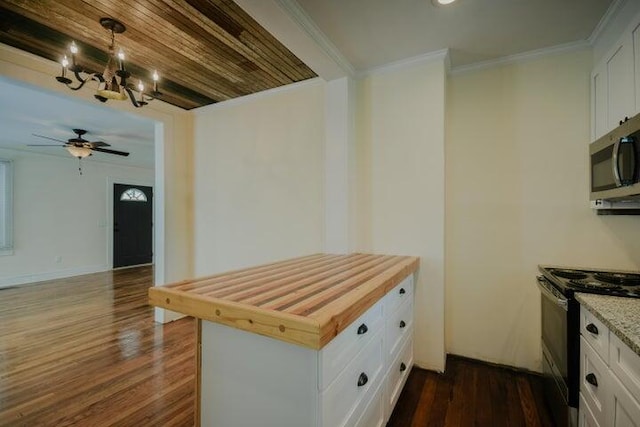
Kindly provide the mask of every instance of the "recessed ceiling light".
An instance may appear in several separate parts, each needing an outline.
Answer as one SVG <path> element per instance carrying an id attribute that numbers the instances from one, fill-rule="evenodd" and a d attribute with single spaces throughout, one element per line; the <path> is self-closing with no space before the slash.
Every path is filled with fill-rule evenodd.
<path id="1" fill-rule="evenodd" d="M 432 0 L 432 3 L 437 6 L 443 5 L 447 5 L 452 3 L 456 0 Z"/>

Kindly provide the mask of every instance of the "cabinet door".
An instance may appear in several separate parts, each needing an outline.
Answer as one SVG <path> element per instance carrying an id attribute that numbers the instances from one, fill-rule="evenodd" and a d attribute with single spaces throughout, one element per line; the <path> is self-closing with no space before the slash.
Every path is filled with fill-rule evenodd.
<path id="1" fill-rule="evenodd" d="M 580 394 L 579 415 L 579 420 L 578 427 L 600 427 L 600 425 L 597 421 L 586 402 L 582 394 Z"/>
<path id="2" fill-rule="evenodd" d="M 608 94 L 608 116 L 607 131 L 611 130 L 618 126 L 620 121 L 627 117 L 633 117 L 635 110 L 634 71 L 633 52 L 633 45 L 630 32 L 624 36 L 614 47 L 610 52 L 606 60 L 606 71 Z"/>
<path id="3" fill-rule="evenodd" d="M 608 100 L 607 89 L 606 66 L 606 62 L 602 62 L 594 68 L 591 77 L 592 109 L 592 141 L 596 140 L 608 132 Z"/>
<path id="4" fill-rule="evenodd" d="M 634 399 L 629 392 L 615 376 L 611 373 L 609 398 L 608 405 L 608 421 L 607 425 L 614 427 L 640 427 L 640 403 Z"/>

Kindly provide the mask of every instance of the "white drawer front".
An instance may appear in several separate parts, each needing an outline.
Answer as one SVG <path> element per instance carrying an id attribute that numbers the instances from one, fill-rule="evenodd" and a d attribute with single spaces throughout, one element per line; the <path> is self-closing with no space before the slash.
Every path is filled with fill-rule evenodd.
<path id="1" fill-rule="evenodd" d="M 405 383 L 413 364 L 413 340 L 410 335 L 407 340 L 403 342 L 399 355 L 391 362 L 387 376 L 387 394 L 386 392 L 388 407 L 387 405 L 387 410 L 390 415 L 396 403 Z"/>
<path id="2" fill-rule="evenodd" d="M 385 299 L 386 313 L 389 314 L 393 313 L 397 307 L 407 300 L 413 300 L 414 284 L 413 273 L 407 277 L 389 292 L 386 294 Z"/>
<path id="3" fill-rule="evenodd" d="M 607 327 L 589 311 L 585 307 L 581 306 L 580 311 L 580 333 L 585 339 L 600 356 L 605 363 L 608 363 L 609 353 L 609 331 Z"/>
<path id="4" fill-rule="evenodd" d="M 379 301 L 375 305 L 370 308 L 326 345 L 319 353 L 319 364 L 320 368 L 319 377 L 319 390 L 325 390 L 338 375 L 377 332 L 384 329 L 383 308 L 383 302 Z"/>
<path id="5" fill-rule="evenodd" d="M 579 412 L 579 420 L 578 427 L 600 427 L 600 424 L 596 420 L 591 410 L 586 403 L 582 394 L 580 394 Z"/>
<path id="6" fill-rule="evenodd" d="M 607 425 L 604 422 L 604 403 L 607 391 L 607 383 L 610 373 L 607 366 L 595 351 L 588 343 L 584 337 L 580 337 L 580 344 L 580 392 L 583 396 L 585 401 L 591 410 L 596 420 L 602 425 Z"/>
<path id="7" fill-rule="evenodd" d="M 359 407 L 355 412 L 353 418 L 358 420 L 354 422 L 350 421 L 345 426 L 366 427 L 382 427 L 385 425 L 384 400 L 384 394 L 382 389 L 385 383 L 380 382 L 370 398 L 363 402 L 364 409 L 362 411 Z"/>
<path id="8" fill-rule="evenodd" d="M 321 395 L 321 406 L 322 426 L 333 427 L 342 427 L 350 420 L 358 406 L 366 397 L 371 388 L 375 389 L 382 380 L 383 370 L 383 354 L 382 333 L 378 332 L 328 387 Z"/>
<path id="9" fill-rule="evenodd" d="M 635 400 L 640 401 L 640 356 L 633 351 L 614 334 L 612 333 L 610 338 L 609 367 L 613 371 L 620 381 L 629 391 Z"/>
<path id="10" fill-rule="evenodd" d="M 404 337 L 412 334 L 413 318 L 413 300 L 406 300 L 397 310 L 388 316 L 386 326 L 386 341 L 385 345 L 387 349 L 387 354 L 390 356 L 388 360 L 393 360 L 397 355 L 400 349 L 399 346 Z"/>

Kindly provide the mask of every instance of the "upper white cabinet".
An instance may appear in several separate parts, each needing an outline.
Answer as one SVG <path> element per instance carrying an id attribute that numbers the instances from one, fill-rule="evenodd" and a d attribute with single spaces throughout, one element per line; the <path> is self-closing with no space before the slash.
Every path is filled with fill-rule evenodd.
<path id="1" fill-rule="evenodd" d="M 593 140 L 597 139 L 616 127 L 627 117 L 635 116 L 636 109 L 636 99 L 634 73 L 635 62 L 633 41 L 630 34 L 625 34 L 613 47 L 600 63 L 595 66 L 592 75 L 592 91 L 594 116 L 593 121 Z"/>
<path id="2" fill-rule="evenodd" d="M 628 26 L 615 43 L 607 50 L 605 55 L 595 65 L 591 74 L 592 119 L 591 136 L 593 141 L 604 135 L 616 127 L 627 117 L 632 117 L 640 112 L 640 16 L 637 16 L 632 24 Z"/>

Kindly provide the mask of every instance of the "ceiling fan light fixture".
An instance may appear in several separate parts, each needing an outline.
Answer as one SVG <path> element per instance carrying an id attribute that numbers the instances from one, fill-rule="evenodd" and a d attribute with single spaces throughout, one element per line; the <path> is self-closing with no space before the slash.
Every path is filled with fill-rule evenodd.
<path id="1" fill-rule="evenodd" d="M 85 147 L 69 146 L 65 147 L 71 155 L 77 158 L 84 158 L 89 156 L 92 154 L 90 149 Z"/>

